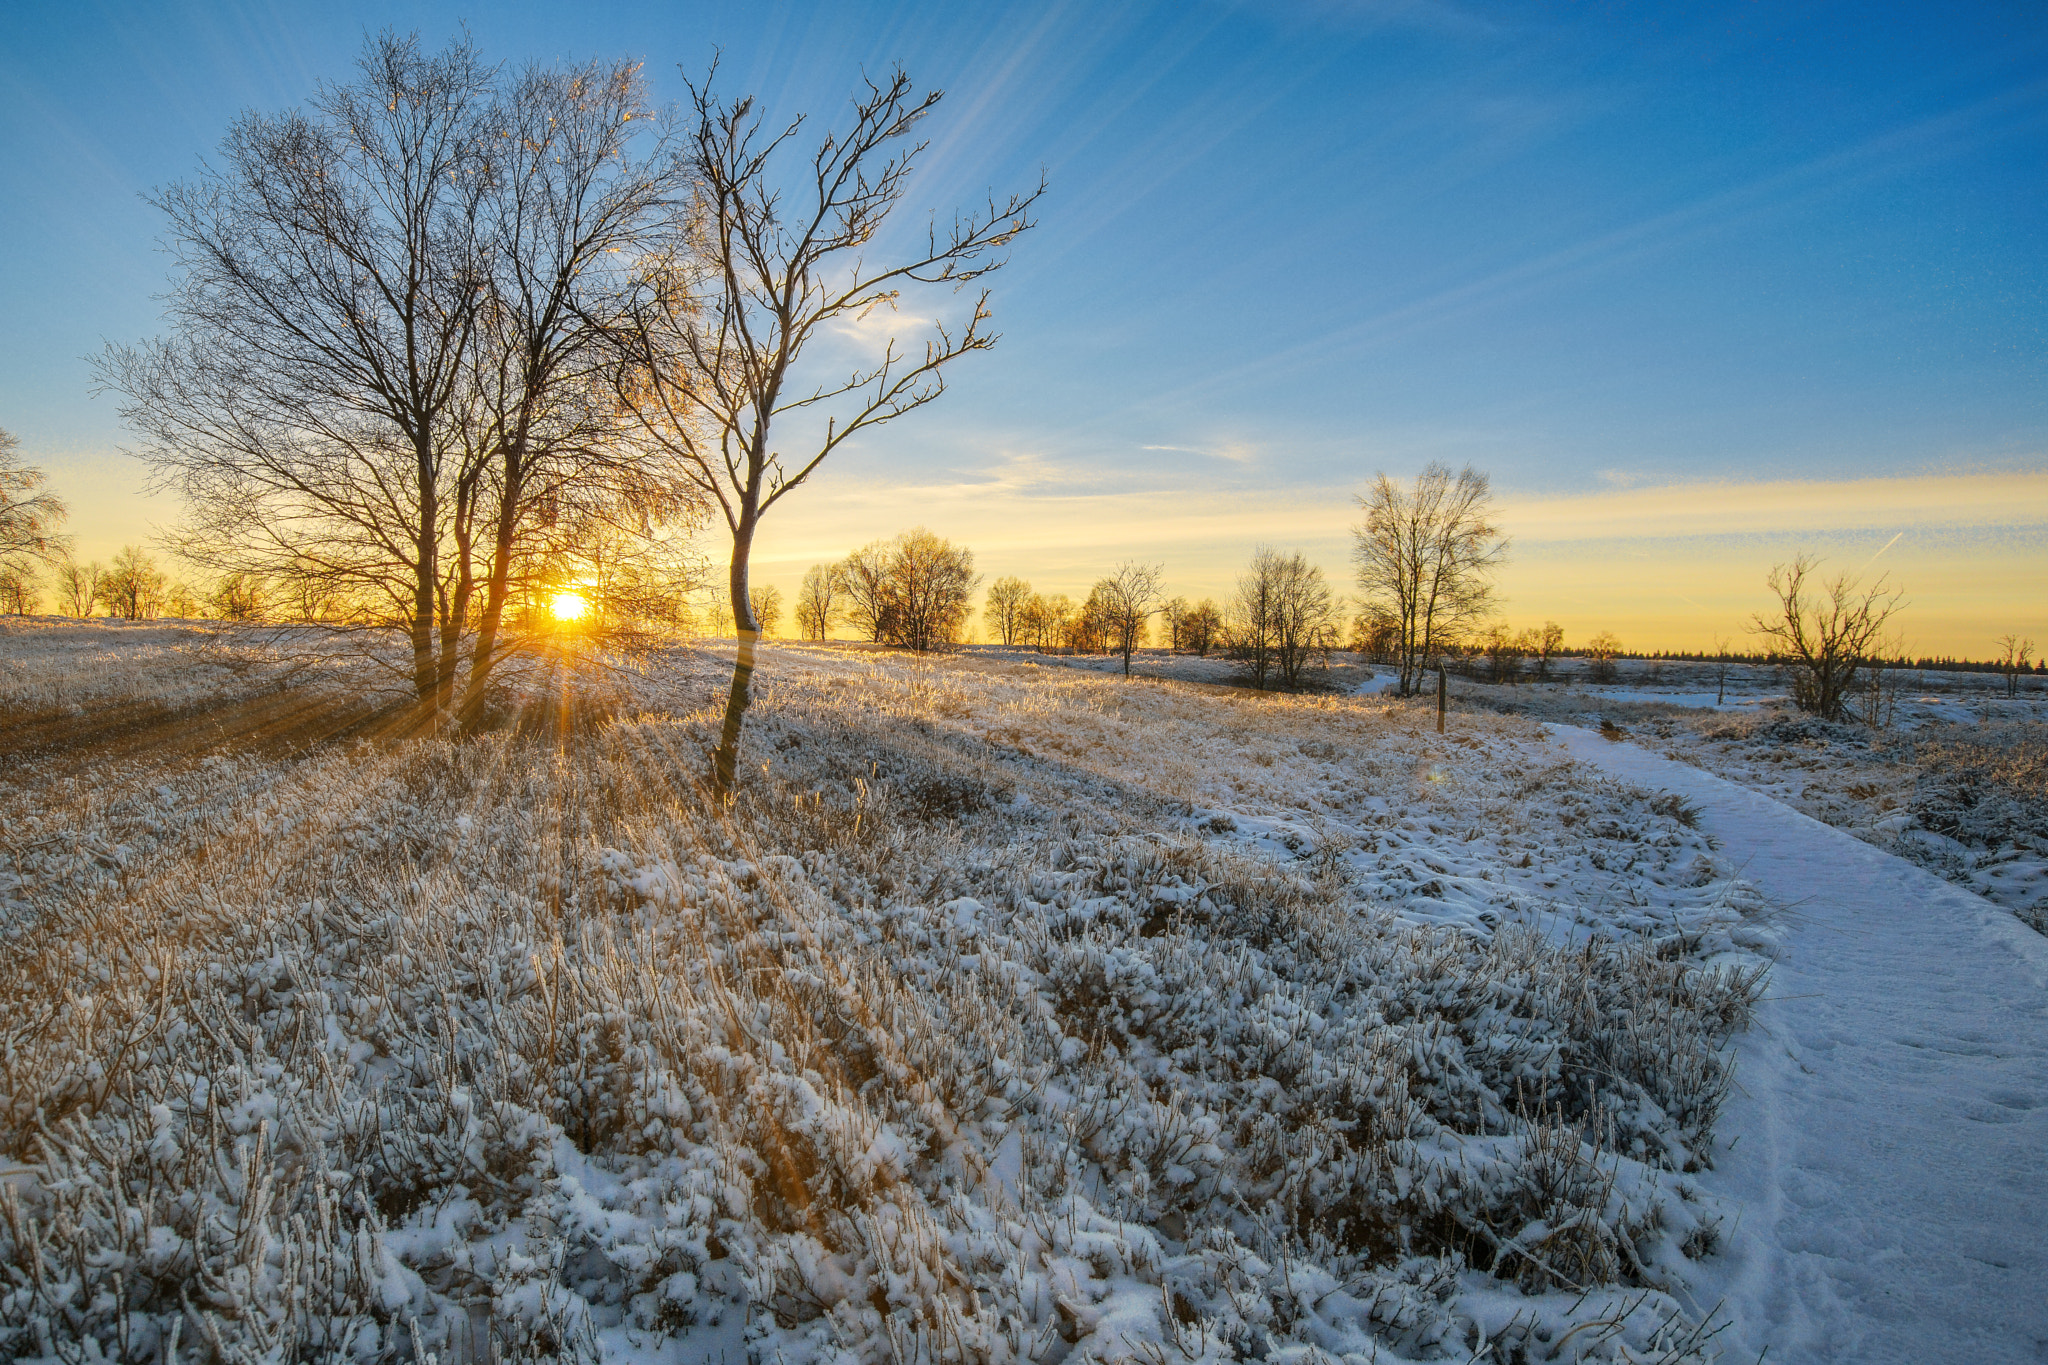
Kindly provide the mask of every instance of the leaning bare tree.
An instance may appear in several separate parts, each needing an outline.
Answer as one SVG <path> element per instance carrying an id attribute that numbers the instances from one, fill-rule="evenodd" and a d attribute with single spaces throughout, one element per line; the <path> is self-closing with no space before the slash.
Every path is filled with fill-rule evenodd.
<path id="1" fill-rule="evenodd" d="M 911 139 L 916 125 L 940 102 L 940 91 L 917 95 L 899 70 L 855 99 L 850 127 L 823 137 L 787 194 L 782 181 L 783 150 L 802 128 L 801 118 L 766 136 L 753 99 L 724 100 L 707 83 L 692 86 L 691 166 L 698 185 L 698 230 L 669 257 L 648 261 L 629 327 L 620 329 L 630 365 L 620 392 L 645 426 L 681 460 L 695 486 L 721 509 L 730 535 L 729 589 L 738 634 L 734 672 L 711 774 L 718 791 L 731 789 L 757 655 L 759 627 L 747 609 L 749 561 L 762 516 L 856 434 L 934 401 L 945 390 L 944 370 L 953 360 L 994 345 L 984 289 L 958 327 L 932 322 L 921 355 L 903 353 L 892 337 L 876 362 L 820 379 L 806 377 L 804 353 L 824 335 L 897 305 L 905 288 L 919 284 L 960 287 L 1002 266 L 1005 247 L 1030 225 L 1029 211 L 1044 185 L 929 229 L 920 243 L 877 263 L 868 254 L 903 196 L 924 143 Z M 785 463 L 775 444 L 792 419 L 809 419 L 801 452 Z"/>
<path id="2" fill-rule="evenodd" d="M 1824 583 L 1812 579 L 1819 560 L 1803 553 L 1788 564 L 1774 565 L 1766 580 L 1777 603 L 1770 613 L 1753 616 L 1753 630 L 1789 661 L 1793 674 L 1792 697 L 1797 708 L 1830 720 L 1843 720 L 1847 701 L 1855 689 L 1858 670 L 1877 661 L 1888 621 L 1904 603 L 1902 592 L 1888 587 L 1883 576 L 1865 588 L 1853 574 L 1843 573 Z"/>
<path id="3" fill-rule="evenodd" d="M 1424 672 L 1449 642 L 1489 615 L 1494 603 L 1492 575 L 1506 561 L 1508 542 L 1494 522 L 1489 478 L 1468 466 L 1454 474 L 1444 464 L 1432 461 L 1406 489 L 1382 472 L 1359 502 L 1366 513 L 1364 523 L 1354 528 L 1354 560 L 1368 610 L 1384 614 L 1396 624 L 1393 663 L 1400 669 L 1399 694 L 1412 695 L 1420 688 Z"/>

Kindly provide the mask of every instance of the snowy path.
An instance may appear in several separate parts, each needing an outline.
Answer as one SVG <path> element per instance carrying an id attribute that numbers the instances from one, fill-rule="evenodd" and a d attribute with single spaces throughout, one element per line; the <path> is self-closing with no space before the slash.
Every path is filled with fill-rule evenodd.
<path id="1" fill-rule="evenodd" d="M 1552 727 L 1574 757 L 1638 785 L 1680 793 L 1701 808 L 1701 825 L 1766 896 L 1786 909 L 1786 944 L 1756 1026 L 1741 1042 L 1737 1092 L 1721 1120 L 1716 1169 L 1706 1183 L 1741 1210 L 1741 1222 L 1699 1289 L 1702 1309 L 1726 1298 L 1728 1359 L 1747 1365 L 1768 1347 L 1768 1365 L 1813 1361 L 1934 1363 L 2048 1362 L 2048 941 L 1981 898 L 1748 789 L 1583 729 Z"/>

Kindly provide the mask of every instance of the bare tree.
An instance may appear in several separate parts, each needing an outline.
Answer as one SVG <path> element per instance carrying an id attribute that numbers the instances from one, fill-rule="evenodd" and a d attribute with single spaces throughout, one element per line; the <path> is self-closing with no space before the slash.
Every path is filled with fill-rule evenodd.
<path id="1" fill-rule="evenodd" d="M 0 562 L 0 611 L 26 616 L 39 606 L 39 595 L 36 574 L 25 558 Z"/>
<path id="2" fill-rule="evenodd" d="M 165 604 L 165 597 L 171 585 L 152 557 L 140 546 L 125 546 L 115 557 L 100 585 L 101 598 L 113 613 L 129 620 L 154 618 Z"/>
<path id="3" fill-rule="evenodd" d="M 222 577 L 209 595 L 207 604 L 218 619 L 237 622 L 260 620 L 265 615 L 269 596 L 267 586 L 258 575 L 234 573 Z"/>
<path id="4" fill-rule="evenodd" d="M 1532 650 L 1531 632 L 1513 630 L 1505 621 L 1490 626 L 1480 642 L 1487 659 L 1492 679 L 1495 683 L 1513 683 L 1520 678 L 1524 661 Z"/>
<path id="5" fill-rule="evenodd" d="M 996 579 L 989 589 L 984 608 L 984 622 L 1003 646 L 1013 646 L 1020 643 L 1023 608 L 1033 594 L 1030 583 L 1012 575 Z"/>
<path id="6" fill-rule="evenodd" d="M 763 584 L 750 589 L 749 605 L 762 635 L 769 636 L 776 634 L 782 611 L 783 595 L 779 587 L 771 584 Z"/>
<path id="7" fill-rule="evenodd" d="M 1066 645 L 1074 610 L 1070 601 L 1064 594 L 1042 595 L 1034 592 L 1020 610 L 1020 630 L 1024 641 L 1031 644 L 1042 654 Z"/>
<path id="8" fill-rule="evenodd" d="M 1196 653 L 1198 657 L 1206 657 L 1210 650 L 1216 647 L 1223 634 L 1223 616 L 1213 599 L 1205 598 L 1187 612 L 1181 623 L 1183 647 Z"/>
<path id="9" fill-rule="evenodd" d="M 1354 560 L 1368 609 L 1380 611 L 1398 623 L 1395 664 L 1400 668 L 1399 694 L 1411 695 L 1420 689 L 1424 672 L 1448 642 L 1489 614 L 1493 604 L 1492 574 L 1506 561 L 1508 542 L 1492 521 L 1493 509 L 1489 479 L 1468 465 L 1454 475 L 1443 463 L 1431 462 L 1406 489 L 1382 472 L 1360 501 L 1366 520 L 1354 529 Z"/>
<path id="10" fill-rule="evenodd" d="M 100 595 L 99 585 L 105 571 L 96 561 L 83 566 L 67 555 L 57 567 L 55 575 L 61 604 L 71 616 L 81 618 L 89 616 Z"/>
<path id="11" fill-rule="evenodd" d="M 636 63 L 620 62 L 568 68 L 528 67 L 502 90 L 490 111 L 497 137 L 487 141 L 489 186 L 482 208 L 485 293 L 465 374 L 461 458 L 455 483 L 453 582 L 443 586 L 442 658 L 452 658 L 461 632 L 474 617 L 474 639 L 463 707 L 466 726 L 479 719 L 487 678 L 507 649 L 503 613 L 526 575 L 575 554 L 579 540 L 600 543 L 615 561 L 643 558 L 625 538 L 659 539 L 659 530 L 697 522 L 706 508 L 697 489 L 651 458 L 646 443 L 624 439 L 612 393 L 615 324 L 626 310 L 633 277 L 621 263 L 680 231 L 673 204 L 688 181 L 688 167 L 664 134 L 636 153 L 634 127 L 650 128 L 645 86 Z M 452 694 L 452 678 L 444 676 L 442 701 Z"/>
<path id="12" fill-rule="evenodd" d="M 1067 647 L 1076 655 L 1106 653 L 1110 648 L 1109 609 L 1098 584 L 1068 619 L 1065 640 Z"/>
<path id="13" fill-rule="evenodd" d="M 1359 613 L 1354 619 L 1347 647 L 1376 663 L 1392 662 L 1397 656 L 1400 633 L 1399 624 L 1394 617 L 1376 607 Z"/>
<path id="14" fill-rule="evenodd" d="M 1589 661 L 1589 677 L 1596 682 L 1604 683 L 1613 681 L 1616 676 L 1615 658 L 1623 652 L 1622 642 L 1612 632 L 1603 630 L 1588 639 L 1584 652 Z"/>
<path id="15" fill-rule="evenodd" d="M 1553 621 L 1547 621 L 1534 631 L 1532 652 L 1537 660 L 1537 677 L 1548 679 L 1551 659 L 1563 647 L 1564 635 L 1562 627 Z"/>
<path id="16" fill-rule="evenodd" d="M 1772 612 L 1753 616 L 1753 630 L 1790 661 L 1793 672 L 1792 696 L 1797 708 L 1830 720 L 1843 719 L 1847 700 L 1854 691 L 1858 670 L 1877 658 L 1889 618 L 1905 603 L 1901 592 L 1888 588 L 1883 576 L 1866 588 L 1846 572 L 1825 583 L 1809 581 L 1819 561 L 1802 553 L 1789 563 L 1773 566 L 1766 581 L 1777 603 Z"/>
<path id="17" fill-rule="evenodd" d="M 1279 585 L 1269 560 L 1271 552 L 1262 548 L 1255 553 L 1251 568 L 1239 578 L 1226 623 L 1229 654 L 1249 671 L 1254 686 L 1263 689 L 1273 669 L 1276 645 Z"/>
<path id="18" fill-rule="evenodd" d="M 322 87 L 306 111 L 244 115 L 228 133 L 219 163 L 159 195 L 179 272 L 167 305 L 176 335 L 138 348 L 112 348 L 102 360 L 103 381 L 124 393 L 158 483 L 183 493 L 190 518 L 176 546 L 200 565 L 222 571 L 263 571 L 288 558 L 410 634 L 412 687 L 423 704 L 440 694 L 435 629 L 451 503 L 447 457 L 460 416 L 466 363 L 486 290 L 482 242 L 492 73 L 465 42 L 429 56 L 414 41 L 386 34 L 368 44 L 356 82 Z"/>
<path id="19" fill-rule="evenodd" d="M 817 564 L 807 570 L 798 591 L 795 609 L 795 619 L 798 631 L 806 639 L 823 643 L 832 628 L 845 615 L 844 584 L 841 569 L 836 565 Z"/>
<path id="20" fill-rule="evenodd" d="M 2027 671 L 2034 647 L 2034 643 L 2031 638 L 2022 638 L 2014 634 L 2008 634 L 1999 638 L 1998 645 L 2001 653 L 1997 661 L 2001 673 L 2005 679 L 2008 697 L 2017 698 L 2020 676 Z"/>
<path id="21" fill-rule="evenodd" d="M 893 607 L 890 580 L 893 551 L 888 541 L 875 541 L 851 553 L 836 569 L 847 599 L 846 616 L 872 642 L 880 642 L 894 630 L 891 614 Z"/>
<path id="22" fill-rule="evenodd" d="M 70 540 L 57 532 L 68 513 L 65 504 L 47 488 L 47 477 L 41 469 L 27 465 L 19 456 L 19 438 L 0 428 L 0 564 L 12 563 L 32 578 L 31 560 L 55 566 L 68 552 Z"/>
<path id="23" fill-rule="evenodd" d="M 1161 566 L 1125 561 L 1109 576 L 1098 581 L 1090 598 L 1098 600 L 1110 647 L 1122 656 L 1123 675 L 1129 677 L 1133 652 L 1143 643 L 1149 618 L 1159 610 Z"/>
<path id="24" fill-rule="evenodd" d="M 1239 579 L 1228 622 L 1228 635 L 1232 654 L 1251 671 L 1254 685 L 1264 689 L 1271 677 L 1290 689 L 1300 687 L 1306 666 L 1318 656 L 1326 658 L 1337 637 L 1336 600 L 1321 569 L 1310 564 L 1300 553 L 1285 554 L 1262 546 L 1256 550 L 1249 568 Z"/>
<path id="25" fill-rule="evenodd" d="M 1191 606 L 1185 596 L 1178 595 L 1162 602 L 1159 609 L 1164 625 L 1164 642 L 1170 650 L 1177 651 L 1181 649 L 1181 624 Z"/>
<path id="26" fill-rule="evenodd" d="M 958 641 L 972 612 L 971 597 L 980 580 L 973 570 L 973 552 L 919 526 L 888 541 L 876 541 L 851 554 L 836 568 L 849 604 L 846 615 L 873 640 L 924 651 Z"/>
<path id="27" fill-rule="evenodd" d="M 1328 655 L 1337 642 L 1338 604 L 1321 567 L 1309 564 L 1300 553 L 1277 557 L 1281 586 L 1278 602 L 1279 610 L 1276 659 L 1284 686 L 1294 689 L 1301 687 L 1306 669 L 1315 661 L 1327 668 Z"/>
<path id="28" fill-rule="evenodd" d="M 628 139 L 649 126 L 636 67 L 530 68 L 507 82 L 464 41 L 430 54 L 414 39 L 386 34 L 369 41 L 353 82 L 323 86 L 304 110 L 246 115 L 232 127 L 217 163 L 159 195 L 178 269 L 170 297 L 171 337 L 102 356 L 102 381 L 122 392 L 158 485 L 183 493 L 187 519 L 172 543 L 183 557 L 215 574 L 250 573 L 335 605 L 347 623 L 404 628 L 411 646 L 407 680 L 423 708 L 447 708 L 468 646 L 467 722 L 504 647 L 504 607 L 565 553 L 564 532 L 604 517 L 648 531 L 678 515 L 673 478 L 648 479 L 644 449 L 621 439 L 612 398 L 612 332 L 642 240 L 667 223 L 688 171 L 660 137 L 645 157 L 632 156 Z"/>
<path id="29" fill-rule="evenodd" d="M 855 102 L 849 127 L 822 138 L 787 199 L 780 181 L 781 153 L 802 126 L 801 118 L 766 136 L 753 99 L 724 100 L 706 83 L 692 86 L 691 168 L 699 188 L 699 230 L 668 259 L 648 263 L 624 339 L 631 364 L 621 392 L 647 429 L 668 444 L 700 491 L 721 509 L 731 538 L 729 596 L 741 613 L 735 667 L 711 776 L 718 791 L 732 787 L 760 632 L 746 611 L 749 558 L 761 518 L 853 436 L 933 402 L 945 390 L 944 369 L 960 357 L 994 345 L 984 289 L 957 329 L 933 322 L 921 356 L 903 354 L 892 337 L 875 364 L 811 383 L 799 366 L 810 344 L 827 330 L 896 308 L 905 288 L 919 283 L 959 288 L 1002 266 L 1005 247 L 1030 226 L 1029 212 L 1044 186 L 961 216 L 888 264 L 875 264 L 867 253 L 904 193 L 924 143 L 911 141 L 913 128 L 940 102 L 939 91 L 917 96 L 901 70 L 880 83 L 870 81 Z M 785 465 L 773 442 L 793 415 L 812 422 L 802 453 Z"/>
<path id="30" fill-rule="evenodd" d="M 972 613 L 971 598 L 980 578 L 974 573 L 972 552 L 920 527 L 898 536 L 887 577 L 890 606 L 887 616 L 893 627 L 884 638 L 903 647 L 922 651 L 958 642 Z"/>

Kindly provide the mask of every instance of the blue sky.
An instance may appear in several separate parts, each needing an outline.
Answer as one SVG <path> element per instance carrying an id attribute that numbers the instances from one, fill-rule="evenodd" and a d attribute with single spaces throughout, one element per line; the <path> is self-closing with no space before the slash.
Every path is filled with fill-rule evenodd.
<path id="1" fill-rule="evenodd" d="M 793 583 L 805 563 L 921 520 L 981 548 L 984 567 L 1073 591 L 1125 553 L 1158 558 L 1187 589 L 1219 592 L 1256 540 L 1302 544 L 1341 576 L 1350 496 L 1377 468 L 1405 474 L 1432 457 L 1490 470 L 1528 552 L 1506 580 L 1511 612 L 1637 636 L 1729 632 L 1757 584 L 1744 580 L 1713 621 L 1541 566 L 1571 561 L 1571 535 L 1546 533 L 1546 514 L 1661 489 L 1683 510 L 1698 484 L 1755 485 L 1760 515 L 1786 479 L 1825 484 L 1808 521 L 1760 532 L 1741 504 L 1667 535 L 1665 571 L 1738 572 L 1697 551 L 1701 537 L 1752 546 L 1757 570 L 1807 540 L 1852 556 L 1908 532 L 1882 563 L 1944 581 L 1974 555 L 2008 586 L 1918 598 L 1928 646 L 2048 599 L 2048 10 L 2038 5 L 1194 3 L 1160 5 L 162 5 L 16 4 L 0 24 L 0 119 L 11 132 L 0 166 L 0 417 L 73 499 L 83 549 L 139 538 L 176 508 L 137 499 L 113 399 L 90 397 L 89 352 L 153 333 L 167 263 L 144 191 L 189 173 L 239 110 L 299 103 L 320 79 L 345 77 L 365 32 L 393 25 L 439 42 L 465 23 L 486 55 L 509 60 L 636 56 L 665 98 L 720 49 L 727 88 L 757 90 L 774 111 L 836 115 L 860 70 L 894 63 L 947 92 L 912 208 L 941 210 L 1050 175 L 1042 222 L 995 283 L 1000 348 L 966 363 L 946 400 L 843 455 L 767 535 L 764 566 Z M 1964 477 L 1988 491 L 1966 511 L 1927 517 L 1899 489 Z"/>

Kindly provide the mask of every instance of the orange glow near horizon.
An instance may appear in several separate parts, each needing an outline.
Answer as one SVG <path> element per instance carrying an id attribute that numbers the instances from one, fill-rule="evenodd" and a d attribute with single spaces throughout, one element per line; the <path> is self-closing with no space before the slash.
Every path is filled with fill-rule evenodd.
<path id="1" fill-rule="evenodd" d="M 589 602 L 583 594 L 572 590 L 564 590 L 554 593 L 550 603 L 551 614 L 556 621 L 562 623 L 572 623 L 582 619 L 589 613 Z"/>

